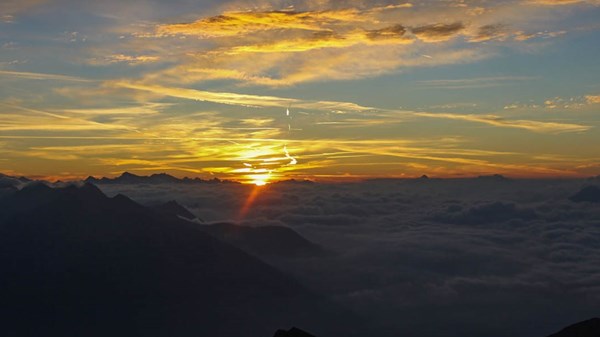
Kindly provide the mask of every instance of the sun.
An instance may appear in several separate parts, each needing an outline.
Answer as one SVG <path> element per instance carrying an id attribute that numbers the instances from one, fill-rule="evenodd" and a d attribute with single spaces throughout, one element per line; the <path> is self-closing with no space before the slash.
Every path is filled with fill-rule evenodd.
<path id="1" fill-rule="evenodd" d="M 272 177 L 271 178 L 271 173 L 268 173 L 264 174 L 256 174 L 248 175 L 247 178 L 249 178 L 248 181 L 256 186 L 264 186 L 268 184 Z"/>
<path id="2" fill-rule="evenodd" d="M 257 186 L 263 186 L 267 185 L 267 181 L 258 179 L 251 182 Z"/>

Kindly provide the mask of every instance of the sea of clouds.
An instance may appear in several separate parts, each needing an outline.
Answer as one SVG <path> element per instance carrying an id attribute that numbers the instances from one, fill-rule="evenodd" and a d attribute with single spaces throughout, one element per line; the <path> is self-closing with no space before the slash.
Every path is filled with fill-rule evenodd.
<path id="1" fill-rule="evenodd" d="M 568 198 L 586 185 L 600 185 L 599 180 L 516 180 L 479 178 L 450 180 L 423 179 L 415 180 L 379 180 L 356 183 L 330 184 L 291 182 L 274 184 L 261 188 L 245 214 L 242 210 L 254 187 L 236 184 L 215 184 L 105 185 L 99 186 L 109 195 L 124 194 L 143 204 L 176 200 L 207 222 L 228 221 L 252 226 L 271 225 L 288 226 L 307 238 L 333 252 L 330 256 L 315 258 L 269 258 L 268 262 L 291 274 L 309 287 L 329 296 L 367 318 L 392 336 L 438 337 L 518 337 L 545 336 L 565 326 L 600 314 L 600 204 L 571 202 Z"/>

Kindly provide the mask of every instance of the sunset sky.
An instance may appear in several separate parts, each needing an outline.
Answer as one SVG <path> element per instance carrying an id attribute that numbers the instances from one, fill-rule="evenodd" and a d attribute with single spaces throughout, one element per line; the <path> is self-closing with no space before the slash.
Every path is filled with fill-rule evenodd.
<path id="1" fill-rule="evenodd" d="M 142 175 L 165 172 L 181 177 L 223 178 L 247 182 L 296 178 L 326 180 L 383 177 L 464 177 L 498 173 L 514 177 L 583 177 L 600 174 L 600 0 L 499 0 L 378 1 L 328 0 L 306 1 L 79 0 L 1 0 L 0 5 L 0 169 L 2 173 L 59 179 L 118 175 L 125 170 Z"/>

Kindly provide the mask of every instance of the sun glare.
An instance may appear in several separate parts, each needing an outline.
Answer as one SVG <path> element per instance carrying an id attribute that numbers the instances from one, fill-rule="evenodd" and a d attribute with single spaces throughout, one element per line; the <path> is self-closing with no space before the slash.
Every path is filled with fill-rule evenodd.
<path id="1" fill-rule="evenodd" d="M 253 184 L 257 186 L 264 186 L 268 184 L 270 179 L 272 178 L 269 172 L 266 174 L 258 174 L 250 175 L 248 176 L 248 180 Z"/>
<path id="2" fill-rule="evenodd" d="M 267 181 L 263 180 L 253 180 L 255 181 L 251 182 L 257 186 L 263 186 L 267 185 Z"/>

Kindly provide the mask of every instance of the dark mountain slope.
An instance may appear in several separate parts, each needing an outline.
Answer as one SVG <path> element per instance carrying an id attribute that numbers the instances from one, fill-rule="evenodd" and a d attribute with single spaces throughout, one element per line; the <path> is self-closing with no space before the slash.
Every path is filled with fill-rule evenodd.
<path id="1" fill-rule="evenodd" d="M 175 201 L 169 201 L 163 204 L 155 205 L 150 207 L 155 211 L 166 216 L 182 217 L 191 220 L 198 218 L 192 213 L 184 207 Z"/>
<path id="2" fill-rule="evenodd" d="M 569 198 L 571 201 L 576 202 L 586 202 L 599 203 L 600 201 L 600 187 L 594 186 L 587 186 Z"/>
<path id="3" fill-rule="evenodd" d="M 578 323 L 565 328 L 559 332 L 547 337 L 600 337 L 600 318 L 594 318 L 589 320 Z"/>
<path id="4" fill-rule="evenodd" d="M 199 227 L 204 231 L 221 240 L 232 244 L 254 254 L 261 256 L 298 257 L 313 257 L 324 256 L 330 253 L 318 245 L 309 241 L 293 230 L 286 227 L 276 226 L 253 227 L 236 225 L 228 223 L 218 223 Z"/>
<path id="5" fill-rule="evenodd" d="M 53 189 L 40 185 L 28 187 L 0 201 L 0 267 L 4 275 L 0 280 L 0 313 L 3 335 L 8 336 L 240 336 L 269 336 L 277 327 L 299 325 L 324 337 L 364 335 L 355 325 L 356 319 L 309 291 L 275 269 L 237 249 L 198 230 L 196 225 L 183 220 L 163 217 L 123 196 L 108 198 L 94 186 L 87 184 L 80 188 Z"/>

